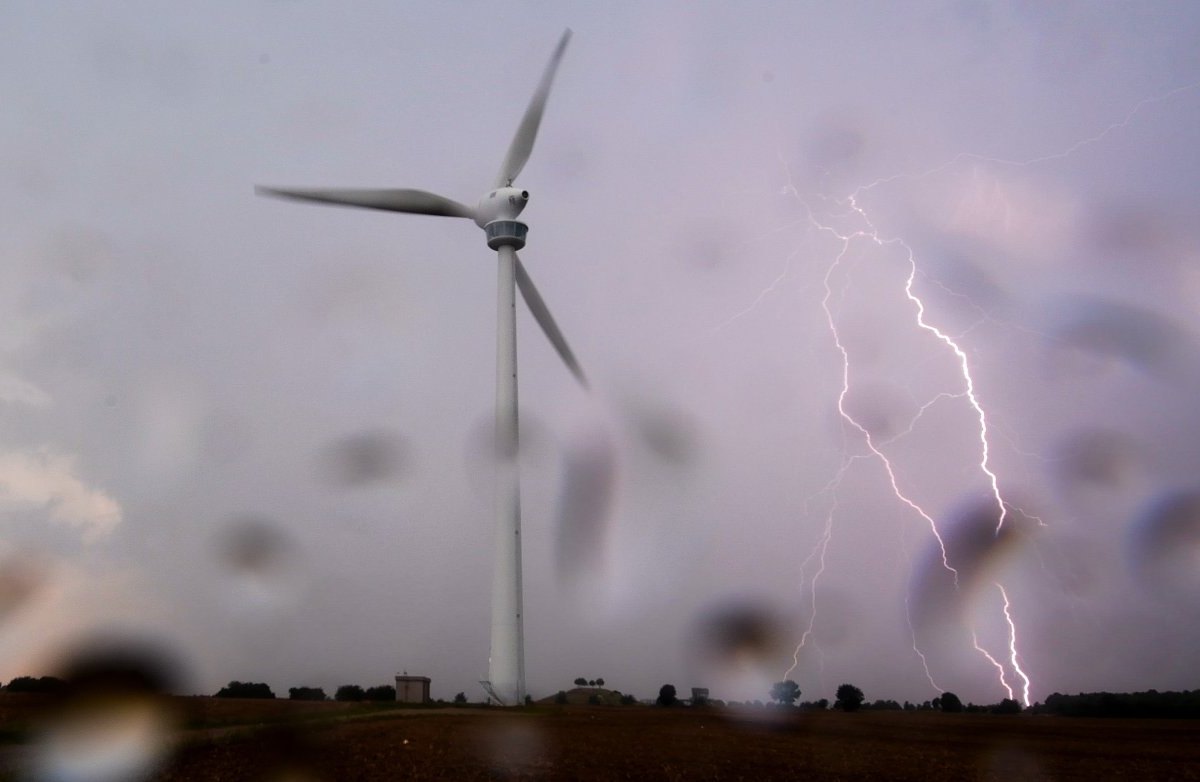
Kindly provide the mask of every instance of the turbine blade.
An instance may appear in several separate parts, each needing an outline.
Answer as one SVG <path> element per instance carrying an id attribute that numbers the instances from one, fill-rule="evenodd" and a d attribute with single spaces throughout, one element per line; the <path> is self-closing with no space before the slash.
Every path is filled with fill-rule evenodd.
<path id="1" fill-rule="evenodd" d="M 530 155 L 542 117 L 553 79 L 572 33 L 568 28 L 564 33 L 555 49 L 545 70 L 541 81 L 528 106 L 509 148 L 495 184 L 496 188 L 507 186 L 519 175 Z"/>
<path id="2" fill-rule="evenodd" d="M 588 382 L 579 364 L 543 300 L 518 257 L 515 265 L 516 284 L 535 319 L 568 368 L 585 389 L 589 388 Z"/>
<path id="3" fill-rule="evenodd" d="M 474 218 L 474 210 L 451 199 L 425 191 L 412 189 L 289 189 L 255 186 L 256 194 L 310 202 L 360 207 L 398 212 L 454 217 Z"/>

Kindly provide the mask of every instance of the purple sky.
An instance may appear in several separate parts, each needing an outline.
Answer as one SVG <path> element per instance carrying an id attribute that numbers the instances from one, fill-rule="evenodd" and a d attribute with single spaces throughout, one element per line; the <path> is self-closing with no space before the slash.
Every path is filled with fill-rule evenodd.
<path id="1" fill-rule="evenodd" d="M 1200 415 L 1200 190 L 1194 131 L 1200 118 L 1200 11 L 1170 3 L 552 3 L 414 5 L 399 3 L 15 3 L 0 9 L 0 680 L 45 671 L 96 630 L 160 638 L 185 659 L 191 690 L 210 693 L 230 679 L 266 681 L 276 688 L 386 683 L 399 670 L 431 676 L 434 697 L 475 696 L 487 668 L 492 523 L 487 450 L 494 390 L 495 257 L 469 222 L 300 205 L 254 197 L 253 185 L 420 187 L 472 204 L 488 186 L 561 30 L 574 29 L 522 186 L 531 191 L 524 261 L 595 386 L 583 393 L 525 313 L 519 317 L 528 682 L 535 696 L 553 693 L 581 675 L 650 698 L 664 681 L 729 699 L 762 698 L 786 670 L 814 700 L 850 680 L 872 698 L 926 700 L 946 688 L 979 703 L 1030 692 L 1195 688 L 1200 637 Z M 987 427 L 988 465 L 1008 510 L 1002 529 L 983 451 L 958 347 Z"/>

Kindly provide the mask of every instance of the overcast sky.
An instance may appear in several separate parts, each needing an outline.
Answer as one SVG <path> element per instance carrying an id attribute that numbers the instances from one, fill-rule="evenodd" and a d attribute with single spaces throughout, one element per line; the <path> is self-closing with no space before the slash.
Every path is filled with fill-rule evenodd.
<path id="1" fill-rule="evenodd" d="M 167 643 L 186 663 L 188 691 L 211 692 L 233 678 L 275 687 L 385 684 L 400 670 L 432 677 L 434 697 L 480 696 L 488 658 L 492 533 L 488 446 L 494 393 L 496 258 L 471 222 L 297 204 L 255 197 L 252 185 L 422 187 L 471 204 L 490 186 L 519 118 L 564 27 L 574 31 L 521 185 L 531 191 L 524 261 L 594 385 L 581 391 L 525 312 L 519 318 L 528 687 L 541 697 L 584 675 L 648 698 L 665 682 L 731 699 L 760 698 L 788 670 L 809 700 L 852 681 L 873 698 L 926 700 L 946 688 L 979 703 L 1014 695 L 1038 700 L 1055 691 L 1195 688 L 1200 638 L 1200 414 L 1200 154 L 1200 11 L 1184 3 L 413 3 L 395 2 L 15 3 L 0 9 L 0 679 L 44 672 L 94 631 L 135 633 Z M 1001 520 L 989 470 L 1008 509 Z"/>

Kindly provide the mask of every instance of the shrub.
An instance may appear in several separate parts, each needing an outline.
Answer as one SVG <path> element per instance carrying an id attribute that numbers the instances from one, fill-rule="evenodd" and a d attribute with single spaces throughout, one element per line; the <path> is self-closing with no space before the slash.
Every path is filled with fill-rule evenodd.
<path id="1" fill-rule="evenodd" d="M 366 690 L 364 694 L 365 699 L 369 701 L 380 702 L 394 702 L 396 699 L 396 691 L 394 686 L 390 685 L 382 685 L 371 687 Z"/>
<path id="2" fill-rule="evenodd" d="M 858 710 L 862 705 L 864 698 L 862 690 L 851 684 L 845 683 L 837 687 L 836 694 L 837 700 L 834 707 L 847 712 L 853 712 Z"/>
<path id="3" fill-rule="evenodd" d="M 234 680 L 217 692 L 214 697 L 225 698 L 241 698 L 272 699 L 276 697 L 267 684 L 263 683 L 243 682 Z"/>
<path id="4" fill-rule="evenodd" d="M 289 689 L 289 700 L 316 701 L 323 701 L 327 699 L 326 695 L 323 688 L 303 687 L 294 687 Z"/>
<path id="5" fill-rule="evenodd" d="M 66 684 L 63 680 L 50 676 L 43 676 L 38 678 L 27 676 L 22 676 L 13 679 L 5 688 L 8 692 L 41 693 L 55 693 L 61 691 Z"/>
<path id="6" fill-rule="evenodd" d="M 357 685 L 343 685 L 338 687 L 335 693 L 335 700 L 345 702 L 358 702 L 365 700 L 365 693 L 362 687 Z"/>

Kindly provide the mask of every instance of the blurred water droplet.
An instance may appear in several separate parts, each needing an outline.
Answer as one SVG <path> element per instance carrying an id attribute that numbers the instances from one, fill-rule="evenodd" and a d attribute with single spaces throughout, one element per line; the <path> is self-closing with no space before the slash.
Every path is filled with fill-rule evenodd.
<path id="1" fill-rule="evenodd" d="M 666 462 L 678 465 L 688 465 L 694 460 L 699 449 L 698 428 L 693 420 L 681 411 L 673 407 L 640 405 L 634 408 L 633 412 L 635 424 L 642 441 L 656 457 Z"/>
<path id="2" fill-rule="evenodd" d="M 358 487 L 392 481 L 400 477 L 406 462 L 407 445 L 405 439 L 397 434 L 379 430 L 361 432 L 344 437 L 328 445 L 322 457 L 323 470 L 331 482 L 348 487 Z"/>
<path id="3" fill-rule="evenodd" d="M 995 573 L 1017 549 L 1035 523 L 1019 509 L 1007 504 L 1002 526 L 1000 508 L 992 497 L 972 499 L 938 525 L 945 550 L 945 563 L 941 547 L 936 538 L 929 539 L 920 566 L 914 570 L 910 586 L 912 617 L 919 627 L 928 628 L 942 623 L 958 621 L 980 585 L 991 583 Z M 946 562 L 953 571 L 947 569 Z"/>
<path id="4" fill-rule="evenodd" d="M 142 639 L 90 639 L 64 666 L 65 689 L 60 701 L 46 716 L 29 760 L 32 779 L 59 782 L 129 782 L 150 778 L 169 755 L 171 735 L 179 719 L 165 694 L 180 681 L 179 661 L 162 646 Z"/>
<path id="5" fill-rule="evenodd" d="M 1092 429 L 1072 433 L 1062 438 L 1055 447 L 1056 457 L 1054 473 L 1065 490 L 1116 489 L 1133 481 L 1140 465 L 1140 453 L 1132 438 L 1115 431 L 1100 429 Z"/>
<path id="6" fill-rule="evenodd" d="M 787 667 L 794 635 L 782 615 L 765 601 L 748 598 L 732 598 L 704 610 L 694 623 L 689 647 L 702 678 L 719 692 L 765 693 Z"/>
<path id="7" fill-rule="evenodd" d="M 545 741 L 540 731 L 527 721 L 519 722 L 507 720 L 490 725 L 483 736 L 483 748 L 487 755 L 487 762 L 493 772 L 503 777 L 526 778 L 540 770 L 548 769 L 551 765 L 549 760 L 543 758 L 545 751 Z"/>
<path id="8" fill-rule="evenodd" d="M 615 451 L 605 431 L 596 429 L 570 442 L 565 454 L 557 516 L 558 545 L 557 561 L 559 580 L 569 580 L 600 569 L 617 476 Z"/>
<path id="9" fill-rule="evenodd" d="M 1194 342 L 1185 330 L 1164 315 L 1135 305 L 1109 300 L 1076 298 L 1057 303 L 1051 309 L 1057 318 L 1050 330 L 1055 347 L 1070 349 L 1121 361 L 1130 366 L 1165 379 L 1179 380 L 1187 376 L 1197 354 Z"/>
<path id="10" fill-rule="evenodd" d="M 1157 498 L 1149 503 L 1143 515 L 1131 528 L 1130 553 L 1135 574 L 1143 584 L 1163 597 L 1182 598 L 1190 602 L 1200 596 L 1200 491 L 1176 491 Z"/>
<path id="11" fill-rule="evenodd" d="M 490 414 L 476 419 L 469 431 L 465 443 L 464 459 L 468 481 L 476 496 L 491 502 L 494 473 L 500 458 L 496 444 L 494 415 Z M 520 410 L 519 415 L 519 458 L 522 471 L 529 469 L 544 470 L 549 465 L 550 440 L 545 427 L 535 414 Z"/>
<path id="12" fill-rule="evenodd" d="M 263 517 L 247 516 L 232 520 L 220 534 L 217 542 L 219 559 L 229 576 L 224 582 L 236 607 L 240 609 L 277 609 L 291 601 L 297 593 L 297 550 L 291 539 L 277 523 Z"/>
<path id="13" fill-rule="evenodd" d="M 26 555 L 10 555 L 0 565 L 0 622 L 4 621 L 11 614 L 16 611 L 30 599 L 43 584 L 46 577 L 45 569 L 42 563 Z"/>
<path id="14" fill-rule="evenodd" d="M 857 384 L 844 399 L 844 407 L 847 413 L 864 428 L 877 441 L 885 441 L 903 432 L 915 417 L 919 409 L 899 391 L 888 386 L 864 384 Z"/>

